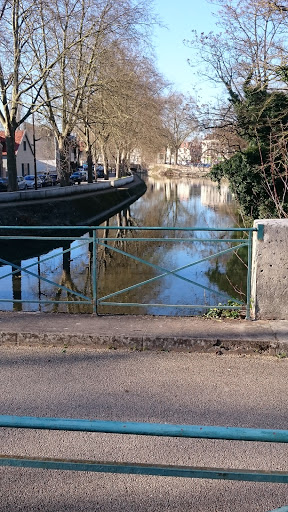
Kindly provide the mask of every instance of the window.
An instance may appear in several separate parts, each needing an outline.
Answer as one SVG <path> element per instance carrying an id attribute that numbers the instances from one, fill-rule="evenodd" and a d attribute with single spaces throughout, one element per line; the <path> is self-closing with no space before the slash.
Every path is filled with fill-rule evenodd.
<path id="1" fill-rule="evenodd" d="M 24 151 L 26 151 L 27 145 L 26 141 L 24 139 L 23 143 L 23 147 Z"/>
<path id="2" fill-rule="evenodd" d="M 31 164 L 27 163 L 27 173 L 30 174 L 30 165 Z"/>
<path id="3" fill-rule="evenodd" d="M 22 170 L 22 176 L 26 175 L 25 174 L 25 167 L 24 163 L 21 164 Z"/>

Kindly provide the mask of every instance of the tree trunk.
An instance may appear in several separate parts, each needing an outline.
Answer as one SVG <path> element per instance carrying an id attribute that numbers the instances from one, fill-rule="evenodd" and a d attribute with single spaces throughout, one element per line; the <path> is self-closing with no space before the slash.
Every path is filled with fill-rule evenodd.
<path id="1" fill-rule="evenodd" d="M 104 179 L 107 180 L 109 179 L 109 175 L 108 160 L 106 152 L 105 145 L 103 144 L 101 144 L 101 150 L 102 160 L 104 171 Z"/>
<path id="2" fill-rule="evenodd" d="M 87 158 L 88 172 L 88 183 L 93 183 L 93 178 L 92 161 L 92 154 L 91 145 L 89 144 L 86 151 Z"/>
<path id="3" fill-rule="evenodd" d="M 108 159 L 106 154 L 105 153 L 105 158 L 103 158 L 104 175 L 104 179 L 107 180 L 109 179 L 109 164 Z"/>
<path id="4" fill-rule="evenodd" d="M 88 183 L 93 183 L 93 177 L 92 162 L 93 164 L 92 155 L 92 146 L 90 142 L 90 130 L 88 126 L 85 131 L 86 133 L 86 153 L 87 157 L 88 173 Z"/>
<path id="5" fill-rule="evenodd" d="M 59 177 L 60 186 L 69 186 L 70 184 L 70 142 L 68 137 L 61 137 L 61 135 L 58 139 L 58 150 L 57 169 L 58 179 Z"/>
<path id="6" fill-rule="evenodd" d="M 14 191 L 18 190 L 17 173 L 17 168 L 15 150 L 15 130 L 11 127 L 5 130 L 5 134 L 7 154 L 7 160 L 8 182 L 8 191 Z"/>
<path id="7" fill-rule="evenodd" d="M 177 146 L 175 149 L 175 164 L 178 165 L 178 155 L 179 149 Z"/>
<path id="8" fill-rule="evenodd" d="M 128 174 L 128 169 L 130 169 L 130 163 L 129 165 L 130 159 L 127 153 L 123 152 L 122 157 L 122 175 L 125 176 Z"/>
<path id="9" fill-rule="evenodd" d="M 168 158 L 168 147 L 165 148 L 165 153 L 164 164 L 165 164 L 169 163 L 167 162 Z"/>
<path id="10" fill-rule="evenodd" d="M 121 162 L 121 156 L 120 158 L 121 153 L 119 149 L 117 149 L 116 158 L 116 173 L 115 177 L 118 178 L 122 177 L 121 176 L 121 170 L 120 166 Z"/>

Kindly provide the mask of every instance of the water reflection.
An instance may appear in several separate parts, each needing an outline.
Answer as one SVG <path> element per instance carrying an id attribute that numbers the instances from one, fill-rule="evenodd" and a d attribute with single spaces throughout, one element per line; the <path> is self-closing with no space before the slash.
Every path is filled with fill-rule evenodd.
<path id="1" fill-rule="evenodd" d="M 161 225 L 182 226 L 225 227 L 230 226 L 236 222 L 236 205 L 228 186 L 224 183 L 219 189 L 217 184 L 207 179 L 161 179 L 149 178 L 147 181 L 147 191 L 145 195 L 133 205 L 133 215 L 135 211 L 144 220 L 143 225 Z M 147 209 L 148 207 L 150 211 L 150 215 Z"/>
<path id="2" fill-rule="evenodd" d="M 158 179 L 148 177 L 146 194 L 128 208 L 106 222 L 96 235 L 101 238 L 110 238 L 99 246 L 97 257 L 97 297 L 106 297 L 120 290 L 125 290 L 115 297 L 109 297 L 107 301 L 146 305 L 145 307 L 135 306 L 99 306 L 98 313 L 170 314 L 174 315 L 199 313 L 199 309 L 193 308 L 184 309 L 180 306 L 192 304 L 213 305 L 226 300 L 229 296 L 242 297 L 245 292 L 245 249 L 239 251 L 238 255 L 225 254 L 212 260 L 204 259 L 228 247 L 226 243 L 220 242 L 226 235 L 222 232 L 209 233 L 216 242 L 206 242 L 207 232 L 164 232 L 152 234 L 156 239 L 161 235 L 166 240 L 163 244 L 157 240 L 139 241 L 139 230 L 132 231 L 131 227 L 142 226 L 223 228 L 234 226 L 237 221 L 235 203 L 227 186 L 223 185 L 220 190 L 215 183 L 204 179 Z M 22 257 L 18 247 L 17 260 L 9 259 L 16 265 L 28 268 L 31 273 L 16 271 L 11 277 L 11 266 L 3 265 L 0 269 L 0 276 L 6 276 L 1 282 L 1 297 L 17 300 L 65 300 L 68 304 L 41 304 L 1 303 L 1 309 L 56 311 L 81 312 L 92 312 L 89 304 L 74 304 L 84 296 L 92 297 L 92 271 L 93 249 L 85 234 L 80 241 L 62 243 L 63 252 L 53 244 L 50 250 L 46 247 L 44 251 L 34 243 L 34 257 Z M 125 226 L 126 231 L 110 229 L 115 226 Z M 187 266 L 198 259 L 203 261 L 192 266 Z M 45 276 L 45 281 L 38 281 L 37 275 Z M 127 233 L 132 237 L 131 241 L 124 240 Z M 178 277 L 171 273 L 179 268 Z M 139 288 L 135 286 L 140 282 L 146 282 Z M 176 243 L 169 238 L 181 238 Z M 164 308 L 165 303 L 171 307 Z M 156 278 L 163 273 L 161 279 Z M 188 280 L 196 283 L 191 285 Z"/>
<path id="3" fill-rule="evenodd" d="M 149 178 L 147 181 L 148 190 L 156 192 L 156 191 L 160 192 L 164 191 L 165 197 L 168 201 L 176 198 L 182 201 L 188 200 L 196 196 L 200 196 L 201 204 L 205 206 L 216 207 L 220 205 L 227 205 L 234 202 L 232 194 L 227 183 L 222 183 L 219 188 L 217 183 L 211 181 L 206 179 L 192 179 L 184 178 L 180 180 L 178 179 L 164 179 Z"/>

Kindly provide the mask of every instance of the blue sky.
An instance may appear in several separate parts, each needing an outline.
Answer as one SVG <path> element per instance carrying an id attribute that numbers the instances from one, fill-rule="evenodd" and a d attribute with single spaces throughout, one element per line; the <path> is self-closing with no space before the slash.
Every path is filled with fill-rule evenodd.
<path id="1" fill-rule="evenodd" d="M 154 41 L 158 65 L 158 69 L 164 77 L 175 84 L 174 88 L 185 94 L 188 93 L 197 98 L 203 99 L 203 101 L 212 100 L 217 96 L 217 90 L 204 79 L 201 80 L 196 74 L 196 69 L 191 68 L 187 63 L 187 59 L 193 57 L 192 50 L 184 46 L 183 39 L 191 39 L 191 33 L 194 28 L 199 32 L 208 32 L 215 29 L 215 19 L 211 13 L 216 10 L 215 7 L 204 0 L 154 0 L 155 12 L 160 16 L 161 20 L 168 28 L 156 28 Z"/>

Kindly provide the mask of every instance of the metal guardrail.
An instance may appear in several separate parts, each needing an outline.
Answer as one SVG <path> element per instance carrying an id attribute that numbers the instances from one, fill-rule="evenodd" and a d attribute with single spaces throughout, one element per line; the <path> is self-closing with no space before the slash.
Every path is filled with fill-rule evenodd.
<path id="1" fill-rule="evenodd" d="M 127 422 L 58 418 L 34 417 L 27 417 L 0 415 L 0 427 L 10 428 L 56 430 L 119 434 L 209 439 L 241 441 L 251 441 L 277 443 L 288 443 L 288 430 L 280 430 L 205 426 L 191 425 L 180 425 L 149 423 Z M 173 465 L 112 462 L 89 460 L 42 458 L 22 456 L 0 455 L 0 466 L 26 467 L 46 469 L 71 470 L 121 474 L 129 474 L 211 479 L 280 483 L 288 483 L 288 471 L 269 471 L 206 467 L 179 466 Z M 288 505 L 276 510 L 278 512 L 288 512 Z"/>
<path id="2" fill-rule="evenodd" d="M 1 226 L 0 245 L 0 263 L 12 266 L 13 270 L 1 276 L 0 280 L 23 272 L 59 289 L 70 295 L 69 300 L 61 300 L 41 299 L 37 300 L 5 299 L 0 295 L 0 303 L 11 302 L 46 304 L 70 304 L 73 296 L 73 304 L 81 304 L 86 303 L 92 306 L 93 313 L 97 313 L 98 306 L 123 306 L 181 308 L 200 308 L 217 307 L 219 304 L 163 304 L 136 302 L 131 303 L 127 302 L 115 301 L 118 296 L 167 276 L 174 276 L 186 284 L 199 287 L 208 292 L 227 298 L 228 295 L 181 275 L 181 271 L 186 270 L 196 265 L 227 254 L 232 253 L 243 247 L 247 247 L 248 253 L 247 280 L 247 292 L 246 303 L 237 299 L 238 306 L 221 305 L 221 309 L 246 309 L 246 318 L 250 319 L 252 239 L 253 232 L 258 231 L 258 238 L 263 237 L 262 226 L 255 228 L 202 228 L 138 227 L 108 226 L 110 236 L 98 236 L 104 231 L 104 226 L 39 226 L 35 227 L 25 226 Z M 1 254 L 1 241 L 7 241 L 14 240 L 21 242 L 37 240 L 46 241 L 77 242 L 77 246 L 73 250 L 80 248 L 84 244 L 91 244 L 91 270 L 92 290 L 91 294 L 86 293 L 70 288 L 36 273 L 31 267 L 35 264 L 21 266 L 12 261 L 7 261 Z M 156 271 L 157 275 L 133 285 L 103 296 L 99 296 L 98 291 L 97 259 L 100 246 L 138 262 L 151 267 Z M 174 244 L 183 242 L 191 244 L 195 242 L 208 243 L 226 244 L 226 248 L 215 253 L 177 268 L 170 270 L 160 265 L 157 265 L 119 247 L 119 241 L 129 244 L 137 243 Z M 42 256 L 38 264 L 44 263 L 57 256 L 72 252 L 70 247 L 50 256 Z M 194 233 L 220 233 L 221 237 L 213 238 L 206 236 L 198 239 Z M 111 236 L 116 230 L 122 236 Z M 242 238 L 233 238 L 233 236 L 242 234 Z M 86 231 L 85 237 L 80 235 Z M 144 231 L 147 236 L 141 236 Z M 182 236 L 176 236 L 181 232 Z M 157 236 L 160 232 L 161 237 Z"/>

